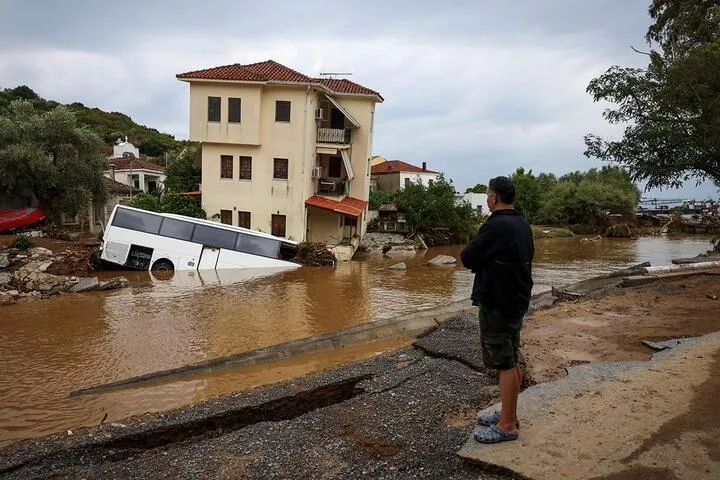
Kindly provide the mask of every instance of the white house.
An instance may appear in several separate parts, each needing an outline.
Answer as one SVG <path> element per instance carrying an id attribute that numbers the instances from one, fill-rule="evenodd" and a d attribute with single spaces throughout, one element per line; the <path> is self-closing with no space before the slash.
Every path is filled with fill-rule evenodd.
<path id="1" fill-rule="evenodd" d="M 487 206 L 487 194 L 481 193 L 466 193 L 464 194 L 457 194 L 455 198 L 456 198 L 456 203 L 459 203 L 463 201 L 467 201 L 478 214 L 483 214 L 487 215 L 490 213 Z"/>
<path id="2" fill-rule="evenodd" d="M 394 192 L 411 184 L 416 183 L 422 183 L 425 187 L 429 186 L 430 182 L 437 179 L 439 173 L 428 169 L 426 162 L 422 162 L 422 167 L 415 166 L 399 160 L 390 160 L 373 165 L 371 169 L 372 178 L 378 190 L 385 191 Z"/>
<path id="3" fill-rule="evenodd" d="M 165 182 L 166 176 L 164 167 L 145 160 L 128 155 L 123 157 L 113 158 L 108 159 L 108 167 L 105 173 L 105 177 L 133 188 L 141 190 L 146 193 L 153 193 L 163 186 Z"/>

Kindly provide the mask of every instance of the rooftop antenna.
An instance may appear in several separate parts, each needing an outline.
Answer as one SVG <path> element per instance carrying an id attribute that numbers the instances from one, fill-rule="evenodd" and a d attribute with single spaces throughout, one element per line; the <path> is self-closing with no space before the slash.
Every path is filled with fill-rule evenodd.
<path id="1" fill-rule="evenodd" d="M 351 76 L 354 74 L 347 72 L 323 72 L 325 73 L 320 73 L 320 76 L 323 77 L 330 79 L 334 79 L 334 76 Z"/>

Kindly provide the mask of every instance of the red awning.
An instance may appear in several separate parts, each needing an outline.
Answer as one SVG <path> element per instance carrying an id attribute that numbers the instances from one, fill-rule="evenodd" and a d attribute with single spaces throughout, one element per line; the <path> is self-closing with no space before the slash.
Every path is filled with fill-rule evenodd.
<path id="1" fill-rule="evenodd" d="M 309 198 L 305 202 L 306 206 L 312 206 L 336 212 L 342 214 L 357 217 L 361 216 L 364 210 L 367 208 L 368 202 L 355 198 L 347 196 L 341 201 L 333 200 L 315 195 Z"/>

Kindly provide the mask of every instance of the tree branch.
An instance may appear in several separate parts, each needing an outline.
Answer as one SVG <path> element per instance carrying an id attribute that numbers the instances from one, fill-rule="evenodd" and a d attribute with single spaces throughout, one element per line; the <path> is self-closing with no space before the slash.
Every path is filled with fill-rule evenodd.
<path id="1" fill-rule="evenodd" d="M 637 49 L 631 45 L 630 48 L 637 53 L 641 54 L 646 55 L 649 57 L 652 55 L 648 52 L 644 52 Z"/>

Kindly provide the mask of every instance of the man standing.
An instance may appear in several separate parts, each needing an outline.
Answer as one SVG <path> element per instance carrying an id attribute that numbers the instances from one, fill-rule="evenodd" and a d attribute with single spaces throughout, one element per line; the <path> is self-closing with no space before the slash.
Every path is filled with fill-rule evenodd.
<path id="1" fill-rule="evenodd" d="M 480 340 L 485 366 L 499 370 L 501 412 L 478 416 L 478 423 L 490 428 L 475 432 L 475 439 L 482 443 L 492 443 L 518 439 L 517 402 L 521 384 L 521 375 L 518 361 L 519 335 L 524 315 L 528 310 L 532 287 L 531 265 L 534 254 L 533 234 L 530 227 L 520 213 L 514 210 L 515 187 L 507 177 L 496 177 L 488 183 L 487 202 L 491 215 L 461 254 L 462 264 L 476 274 L 471 297 L 473 304 L 478 306 L 481 335 Z"/>

